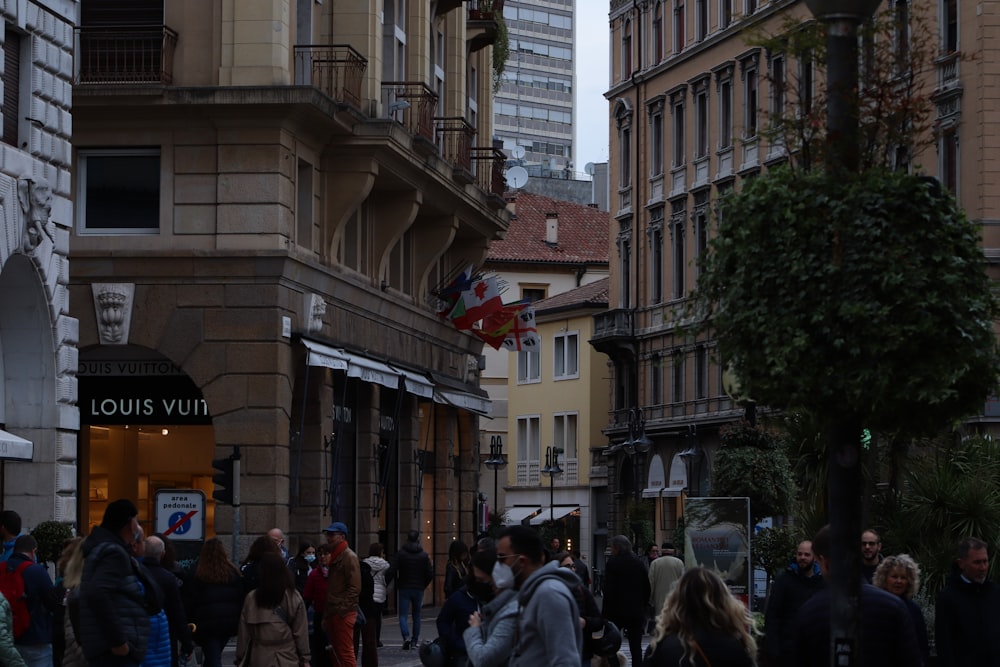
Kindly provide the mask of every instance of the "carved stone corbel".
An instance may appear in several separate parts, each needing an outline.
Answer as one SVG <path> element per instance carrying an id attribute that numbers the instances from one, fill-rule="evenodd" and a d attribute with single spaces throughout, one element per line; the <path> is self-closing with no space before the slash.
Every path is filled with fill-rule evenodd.
<path id="1" fill-rule="evenodd" d="M 106 345 L 122 345 L 128 343 L 135 288 L 134 283 L 93 283 L 92 288 L 100 343 Z"/>

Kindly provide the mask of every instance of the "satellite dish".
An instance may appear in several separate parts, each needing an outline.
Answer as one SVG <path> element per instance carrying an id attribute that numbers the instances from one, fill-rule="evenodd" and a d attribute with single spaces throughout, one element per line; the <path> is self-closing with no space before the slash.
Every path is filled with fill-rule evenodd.
<path id="1" fill-rule="evenodd" d="M 595 166 L 593 162 L 587 162 L 584 168 L 585 173 L 592 176 L 595 172 Z"/>
<path id="2" fill-rule="evenodd" d="M 519 189 L 525 185 L 528 179 L 528 172 L 523 166 L 515 166 L 506 171 L 505 178 L 508 188 L 514 190 Z"/>
<path id="3" fill-rule="evenodd" d="M 524 147 L 519 145 L 515 145 L 511 150 L 511 154 L 513 158 L 518 159 L 522 159 L 525 155 L 525 151 Z"/>

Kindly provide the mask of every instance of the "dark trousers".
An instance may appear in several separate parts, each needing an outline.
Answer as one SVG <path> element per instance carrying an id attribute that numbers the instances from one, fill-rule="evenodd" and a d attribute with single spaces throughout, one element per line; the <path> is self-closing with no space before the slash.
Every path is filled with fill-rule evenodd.
<path id="1" fill-rule="evenodd" d="M 641 645 L 645 623 L 645 619 L 635 619 L 623 624 L 621 628 L 627 638 L 631 654 L 631 663 L 632 667 L 637 667 L 642 664 L 643 658 Z"/>

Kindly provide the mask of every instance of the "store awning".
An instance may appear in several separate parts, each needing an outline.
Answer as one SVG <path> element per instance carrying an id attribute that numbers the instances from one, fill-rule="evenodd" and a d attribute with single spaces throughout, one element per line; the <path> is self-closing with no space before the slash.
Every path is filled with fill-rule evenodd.
<path id="1" fill-rule="evenodd" d="M 417 396 L 430 399 L 434 396 L 434 386 L 427 377 L 415 372 L 390 365 L 392 369 L 404 377 L 406 391 Z"/>
<path id="2" fill-rule="evenodd" d="M 505 513 L 505 525 L 514 525 L 519 524 L 525 519 L 541 511 L 541 508 L 537 506 L 515 506 L 506 508 Z"/>
<path id="3" fill-rule="evenodd" d="M 540 525 L 546 521 L 553 520 L 559 520 L 575 511 L 579 510 L 579 505 L 572 506 L 557 506 L 551 509 L 546 508 L 539 514 L 531 519 L 530 523 L 535 526 Z"/>
<path id="4" fill-rule="evenodd" d="M 31 461 L 33 457 L 33 443 L 28 440 L 1 429 L 0 430 L 0 460 L 16 460 Z"/>
<path id="5" fill-rule="evenodd" d="M 648 488 L 642 490 L 642 498 L 673 497 L 679 497 L 686 490 L 686 486 L 671 486 L 670 487 Z"/>
<path id="6" fill-rule="evenodd" d="M 491 411 L 491 402 L 488 398 L 471 393 L 451 388 L 437 386 L 434 390 L 434 398 L 435 402 L 451 405 L 458 408 L 465 409 L 483 416 L 489 416 Z"/>
<path id="7" fill-rule="evenodd" d="M 348 366 L 348 358 L 339 350 L 317 342 L 308 340 L 303 338 L 302 342 L 308 351 L 307 363 L 311 366 L 324 367 L 336 370 L 347 370 Z"/>

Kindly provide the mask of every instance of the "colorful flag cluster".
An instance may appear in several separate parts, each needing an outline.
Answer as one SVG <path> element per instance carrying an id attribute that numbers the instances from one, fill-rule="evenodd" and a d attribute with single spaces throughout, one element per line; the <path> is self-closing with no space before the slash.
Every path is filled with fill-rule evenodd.
<path id="1" fill-rule="evenodd" d="M 527 302 L 518 302 L 506 305 L 502 303 L 498 281 L 495 276 L 475 276 L 471 265 L 436 293 L 444 305 L 438 312 L 439 316 L 452 322 L 457 329 L 470 331 L 497 350 L 503 348 L 516 351 L 538 349 L 540 342 L 536 327 L 534 308 Z M 481 322 L 479 327 L 474 326 Z"/>

